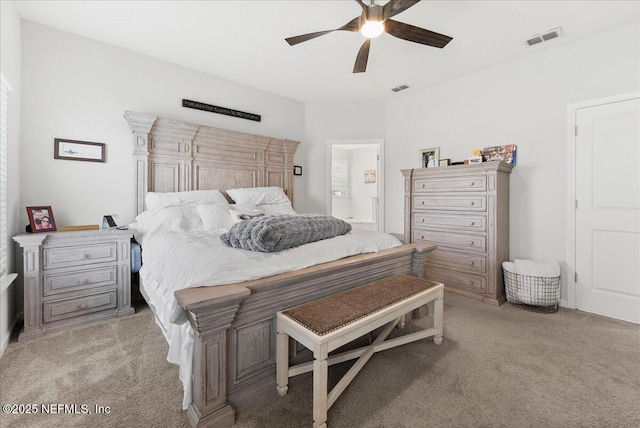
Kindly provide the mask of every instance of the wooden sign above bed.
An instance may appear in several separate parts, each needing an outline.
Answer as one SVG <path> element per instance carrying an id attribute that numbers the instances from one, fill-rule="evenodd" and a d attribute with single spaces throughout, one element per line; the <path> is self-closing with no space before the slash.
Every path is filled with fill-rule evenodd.
<path id="1" fill-rule="evenodd" d="M 182 99 L 182 106 L 188 108 L 211 112 L 244 119 L 261 122 L 261 116 L 256 114 L 244 112 L 224 107 L 217 106 L 195 101 L 184 99 Z"/>
<path id="2" fill-rule="evenodd" d="M 126 111 L 124 115 L 133 134 L 134 152 L 134 180 L 136 211 L 139 215 L 144 209 L 144 201 L 147 192 L 174 192 L 196 190 L 223 190 L 235 188 L 275 186 L 282 187 L 293 204 L 293 167 L 294 155 L 299 142 L 228 130 L 181 121 L 159 118 L 154 115 Z"/>

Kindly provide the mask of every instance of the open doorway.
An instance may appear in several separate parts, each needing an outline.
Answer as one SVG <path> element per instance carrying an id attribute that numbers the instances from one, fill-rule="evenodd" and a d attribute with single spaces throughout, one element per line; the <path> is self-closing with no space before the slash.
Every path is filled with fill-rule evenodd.
<path id="1" fill-rule="evenodd" d="M 384 231 L 382 191 L 383 187 L 382 160 L 383 140 L 329 140 L 329 158 L 330 162 L 328 206 L 331 215 L 349 222 L 353 228 Z"/>

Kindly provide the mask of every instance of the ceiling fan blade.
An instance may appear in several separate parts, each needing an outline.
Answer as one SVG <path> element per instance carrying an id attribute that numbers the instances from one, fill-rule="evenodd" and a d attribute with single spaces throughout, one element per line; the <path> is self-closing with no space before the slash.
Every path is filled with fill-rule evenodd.
<path id="1" fill-rule="evenodd" d="M 385 20 L 394 16 L 417 4 L 421 0 L 391 0 L 383 6 L 383 19 Z"/>
<path id="2" fill-rule="evenodd" d="M 371 41 L 372 40 L 368 38 L 361 47 L 358 53 L 354 66 L 353 73 L 361 73 L 366 71 Z"/>
<path id="3" fill-rule="evenodd" d="M 360 15 L 343 26 L 333 30 L 329 30 L 311 33 L 297 36 L 291 37 L 284 39 L 292 46 L 304 42 L 335 31 L 352 31 L 357 32 L 360 28 Z"/>
<path id="4" fill-rule="evenodd" d="M 389 19 L 385 21 L 385 32 L 395 37 L 409 41 L 439 48 L 445 47 L 452 39 L 451 37 L 424 29 L 408 24 Z"/>

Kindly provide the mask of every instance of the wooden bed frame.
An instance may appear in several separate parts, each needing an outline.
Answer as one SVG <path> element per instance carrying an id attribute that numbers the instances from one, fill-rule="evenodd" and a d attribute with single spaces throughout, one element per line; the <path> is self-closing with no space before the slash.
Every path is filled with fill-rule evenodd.
<path id="1" fill-rule="evenodd" d="M 436 247 L 427 243 L 416 243 L 374 253 L 358 255 L 267 278 L 231 285 L 183 289 L 175 293 L 177 301 L 187 313 L 189 321 L 194 330 L 193 382 L 192 401 L 186 413 L 188 423 L 195 427 L 231 427 L 235 420 L 235 413 L 270 394 L 276 394 L 275 364 L 276 350 L 276 312 L 393 275 L 408 274 L 423 278 L 429 253 Z M 146 191 L 163 192 L 272 186 L 282 187 L 293 203 L 293 157 L 299 142 L 232 131 L 173 120 L 161 119 L 149 114 L 124 112 L 133 134 L 135 179 L 135 200 L 137 213 L 143 212 Z M 311 357 L 310 352 L 295 345 L 290 347 L 292 362 Z"/>

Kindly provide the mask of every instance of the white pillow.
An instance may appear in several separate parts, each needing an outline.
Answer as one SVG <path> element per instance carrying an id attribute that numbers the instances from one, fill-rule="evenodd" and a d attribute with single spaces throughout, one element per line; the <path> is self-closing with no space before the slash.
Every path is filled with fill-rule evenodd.
<path id="1" fill-rule="evenodd" d="M 234 223 L 237 223 L 241 221 L 256 217 L 261 217 L 265 215 L 265 211 L 257 208 L 254 204 L 230 204 L 228 210 Z"/>
<path id="2" fill-rule="evenodd" d="M 222 193 L 218 190 L 198 190 L 194 191 L 160 193 L 156 192 L 148 192 L 145 199 L 146 209 L 156 213 L 163 208 L 175 206 L 206 204 L 213 204 L 218 203 L 227 205 L 228 202 Z"/>
<path id="3" fill-rule="evenodd" d="M 197 211 L 200 216 L 205 231 L 219 233 L 224 233 L 228 231 L 234 223 L 229 210 L 229 205 L 221 204 L 206 204 L 196 206 Z"/>
<path id="4" fill-rule="evenodd" d="M 202 221 L 195 206 L 181 206 L 179 207 L 167 207 L 155 212 L 147 210 L 136 217 L 136 223 L 132 226 L 135 230 L 135 238 L 140 244 L 144 244 L 144 240 L 148 239 L 154 234 L 166 231 L 193 231 L 204 230 Z"/>
<path id="5" fill-rule="evenodd" d="M 259 206 L 259 209 L 263 210 L 266 215 L 280 215 L 284 214 L 297 215 L 299 214 L 292 208 L 291 202 L 275 204 L 263 204 Z"/>
<path id="6" fill-rule="evenodd" d="M 252 204 L 256 205 L 267 204 L 277 204 L 290 202 L 282 188 L 278 187 L 256 187 L 254 188 L 247 188 L 231 189 L 226 191 L 229 196 L 238 204 Z"/>

